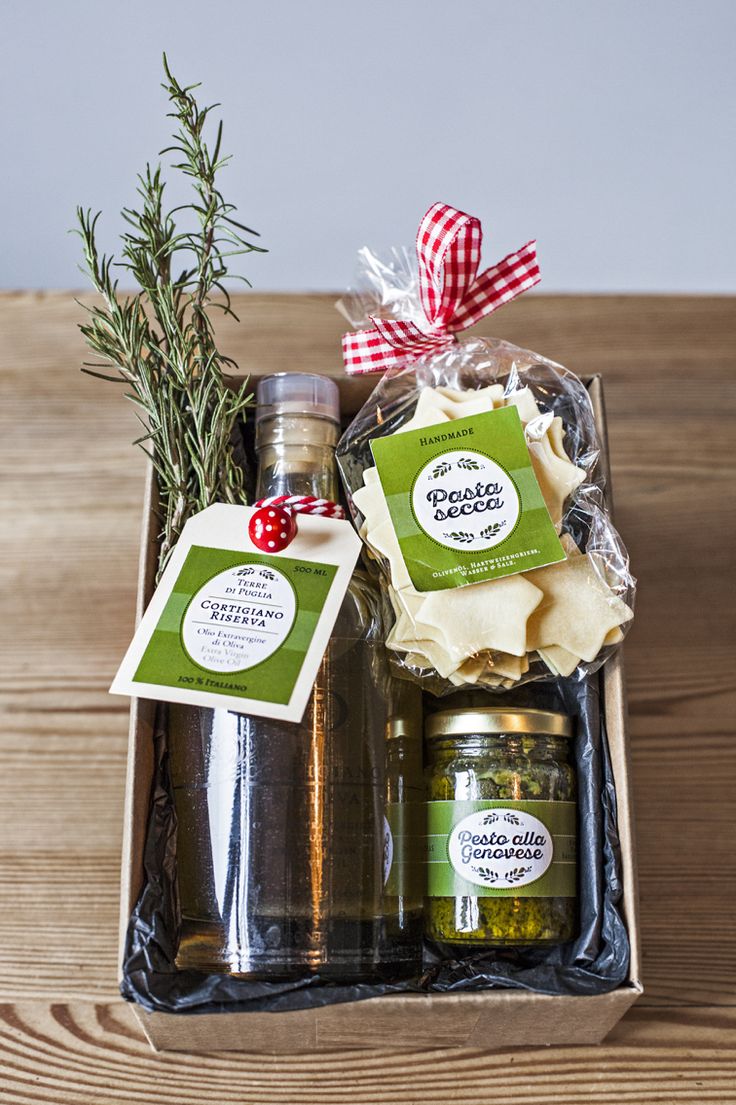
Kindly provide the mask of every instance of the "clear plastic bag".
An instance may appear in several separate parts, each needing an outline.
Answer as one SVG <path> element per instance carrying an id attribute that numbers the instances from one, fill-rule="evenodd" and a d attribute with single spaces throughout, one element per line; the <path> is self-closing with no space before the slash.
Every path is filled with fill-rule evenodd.
<path id="1" fill-rule="evenodd" d="M 440 351 L 397 366 L 378 379 L 376 387 L 346 431 L 338 447 L 338 461 L 356 525 L 384 577 L 395 621 L 387 642 L 400 669 L 437 695 L 472 686 L 503 690 L 531 681 L 569 677 L 580 679 L 598 669 L 619 645 L 632 622 L 635 587 L 627 552 L 607 513 L 598 461 L 600 449 L 590 398 L 582 381 L 567 369 L 537 354 L 497 339 L 457 339 Z M 374 533 L 389 517 L 370 447 L 373 440 L 408 429 L 431 425 L 434 411 L 437 422 L 510 405 L 518 407 L 536 478 L 568 558 L 559 564 L 505 577 L 525 580 L 541 592 L 539 598 L 526 588 L 534 607 L 527 617 L 525 645 L 506 649 L 492 645 L 506 637 L 490 628 L 494 620 L 507 620 L 511 613 L 500 601 L 503 579 L 471 584 L 441 593 L 448 597 L 439 604 L 430 592 L 417 592 L 401 569 L 401 554 L 391 527 L 387 547 L 386 526 Z M 420 320 L 416 269 L 406 251 L 395 250 L 383 260 L 365 249 L 361 253 L 361 287 L 337 305 L 354 326 L 370 325 L 372 317 Z M 478 611 L 489 626 L 479 628 Z"/>

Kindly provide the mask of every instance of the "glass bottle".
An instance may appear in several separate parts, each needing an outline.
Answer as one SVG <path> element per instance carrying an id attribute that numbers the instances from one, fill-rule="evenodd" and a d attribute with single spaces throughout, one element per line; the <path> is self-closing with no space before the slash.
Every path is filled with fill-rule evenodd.
<path id="1" fill-rule="evenodd" d="M 435 942 L 463 948 L 550 945 L 574 938 L 577 915 L 576 850 L 576 773 L 570 757 L 571 717 L 545 710 L 506 707 L 441 711 L 426 719 L 428 795 L 427 812 L 428 851 L 425 932 Z"/>
<path id="2" fill-rule="evenodd" d="M 386 702 L 378 593 L 365 574 L 356 571 L 345 597 L 301 724 L 291 724 L 227 711 L 171 706 L 169 744 L 176 813 L 181 930 L 177 966 L 263 978 L 303 977 L 313 973 L 347 980 L 373 977 L 391 970 L 393 950 L 387 945 L 383 908 L 384 788 L 384 742 Z M 260 380 L 257 397 L 256 442 L 259 463 L 257 497 L 305 493 L 336 501 L 338 492 L 334 452 L 339 432 L 339 394 L 334 381 L 316 375 L 282 374 Z"/>
<path id="3" fill-rule="evenodd" d="M 421 964 L 425 872 L 424 868 L 425 816 L 422 745 L 423 729 L 421 690 L 418 685 L 402 679 L 392 679 L 389 691 L 390 711 L 386 726 L 384 885 L 384 911 L 387 941 L 394 947 L 397 958 L 402 956 L 409 971 Z"/>

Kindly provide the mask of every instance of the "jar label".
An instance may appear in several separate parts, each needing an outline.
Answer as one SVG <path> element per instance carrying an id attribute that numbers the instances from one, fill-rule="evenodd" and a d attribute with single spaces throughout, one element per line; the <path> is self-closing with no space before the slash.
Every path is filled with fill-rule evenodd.
<path id="1" fill-rule="evenodd" d="M 370 442 L 381 485 L 404 564 L 414 587 L 421 592 L 443 590 L 500 578 L 565 560 L 565 554 L 552 522 L 533 467 L 518 409 L 511 406 L 375 439 Z"/>
<path id="2" fill-rule="evenodd" d="M 386 803 L 384 819 L 386 832 L 384 840 L 390 840 L 390 845 L 384 844 L 384 886 L 386 895 L 406 898 L 419 902 L 424 897 L 422 851 L 424 803 L 420 801 Z"/>
<path id="3" fill-rule="evenodd" d="M 392 870 L 394 857 L 394 842 L 390 824 L 388 819 L 384 814 L 383 821 L 383 882 L 384 888 L 387 884 Z"/>
<path id="4" fill-rule="evenodd" d="M 541 897 L 574 897 L 576 893 L 576 806 L 575 802 L 523 800 L 491 800 L 487 801 L 433 801 L 428 803 L 428 897 L 488 896 Z"/>

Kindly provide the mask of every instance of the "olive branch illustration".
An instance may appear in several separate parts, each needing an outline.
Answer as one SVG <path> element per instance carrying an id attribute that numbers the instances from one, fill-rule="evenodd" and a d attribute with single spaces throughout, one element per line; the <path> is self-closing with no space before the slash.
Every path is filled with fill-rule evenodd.
<path id="1" fill-rule="evenodd" d="M 451 462 L 440 462 L 432 471 L 430 478 L 433 479 L 441 478 L 450 472 L 453 466 Z"/>
<path id="2" fill-rule="evenodd" d="M 520 882 L 532 870 L 531 866 L 515 868 L 506 873 L 496 871 L 492 869 L 484 867 L 473 867 L 472 870 L 487 882 L 493 884 L 503 879 L 505 881 L 512 884 Z"/>
<path id="3" fill-rule="evenodd" d="M 430 479 L 437 479 L 443 477 L 449 473 L 455 465 L 459 469 L 470 471 L 477 471 L 483 469 L 485 465 L 470 457 L 462 457 L 455 462 L 442 461 L 434 467 L 430 475 Z"/>
<path id="4" fill-rule="evenodd" d="M 479 535 L 480 538 L 488 538 L 497 535 L 500 531 L 506 525 L 506 521 L 498 521 L 500 522 L 490 524 L 481 531 Z"/>
<path id="5" fill-rule="evenodd" d="M 466 531 L 454 531 L 442 533 L 446 539 L 455 541 L 459 543 L 470 543 L 497 535 L 506 525 L 506 520 L 490 524 L 476 535 Z"/>
<path id="6" fill-rule="evenodd" d="M 447 539 L 455 541 L 459 543 L 471 543 L 477 539 L 474 534 L 464 531 L 453 531 L 448 533 L 444 533 L 443 536 Z"/>

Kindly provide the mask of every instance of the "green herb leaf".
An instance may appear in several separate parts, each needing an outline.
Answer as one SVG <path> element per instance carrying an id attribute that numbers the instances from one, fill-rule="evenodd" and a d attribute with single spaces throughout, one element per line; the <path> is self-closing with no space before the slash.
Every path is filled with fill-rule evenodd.
<path id="1" fill-rule="evenodd" d="M 222 124 L 217 125 L 212 148 L 205 139 L 207 117 L 216 105 L 200 108 L 193 94 L 198 85 L 181 86 L 173 75 L 164 54 L 165 88 L 177 126 L 169 151 L 177 154 L 176 168 L 190 179 L 194 192 L 193 202 L 167 210 L 164 200 L 165 188 L 161 167 L 148 165 L 138 179 L 139 206 L 122 210 L 125 223 L 120 261 L 97 250 L 97 227 L 100 214 L 78 207 L 76 230 L 83 242 L 84 268 L 102 301 L 84 309 L 89 317 L 79 329 L 101 361 L 82 368 L 87 374 L 129 385 L 128 396 L 141 410 L 144 431 L 136 442 L 151 458 L 158 478 L 161 516 L 160 575 L 188 517 L 215 502 L 245 502 L 244 472 L 234 453 L 238 421 L 252 398 L 245 383 L 234 389 L 225 372 L 235 364 L 217 348 L 211 317 L 212 307 L 234 316 L 224 279 L 248 279 L 228 272 L 228 257 L 266 250 L 249 240 L 258 233 L 233 218 L 235 207 L 222 199 L 216 176 L 229 158 L 221 156 Z M 132 294 L 121 294 L 112 270 L 122 267 L 131 275 L 140 289 Z M 188 218 L 195 228 L 178 229 L 174 216 Z M 118 375 L 94 370 L 109 368 Z"/>

